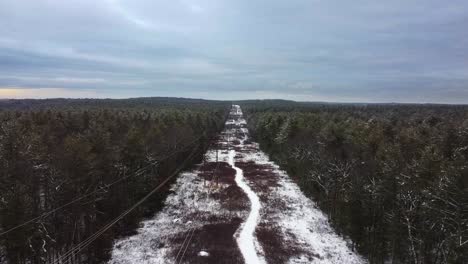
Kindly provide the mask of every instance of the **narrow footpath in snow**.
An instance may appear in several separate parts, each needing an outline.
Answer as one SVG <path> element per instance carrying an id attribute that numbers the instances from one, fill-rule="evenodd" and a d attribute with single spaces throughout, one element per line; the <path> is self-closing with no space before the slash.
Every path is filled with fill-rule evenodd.
<path id="1" fill-rule="evenodd" d="M 235 179 L 236 183 L 247 195 L 251 204 L 251 208 L 250 213 L 245 223 L 242 225 L 241 230 L 237 239 L 238 245 L 243 256 L 246 264 L 250 264 L 265 263 L 261 261 L 257 254 L 255 243 L 254 233 L 258 222 L 260 209 L 261 206 L 259 198 L 251 189 L 246 183 L 243 179 L 244 178 L 242 169 L 239 168 L 234 165 L 235 150 L 231 150 L 229 157 L 229 163 L 236 171 L 236 175 Z"/>
<path id="2" fill-rule="evenodd" d="M 235 169 L 236 173 L 235 180 L 237 185 L 246 193 L 251 205 L 250 213 L 245 223 L 242 225 L 241 230 L 237 239 L 238 245 L 243 256 L 246 264 L 255 264 L 264 263 L 263 259 L 259 258 L 256 250 L 259 246 L 255 238 L 254 233 L 258 222 L 261 205 L 259 197 L 251 189 L 244 180 L 243 170 L 235 165 L 236 150 L 230 150 L 229 155 L 229 164 Z M 233 110 L 238 118 L 242 117 L 242 113 L 239 106 L 233 106 Z M 239 146 L 243 145 L 246 139 L 245 134 L 242 139 L 239 140 Z"/>
<path id="3" fill-rule="evenodd" d="M 240 107 L 234 105 L 224 128 L 205 155 L 205 162 L 196 166 L 193 171 L 181 173 L 171 188 L 172 192 L 165 201 L 165 207 L 151 219 L 142 222 L 136 235 L 120 239 L 114 243 L 110 264 L 196 263 L 222 264 L 255 263 L 284 264 L 288 263 L 357 264 L 368 262 L 349 248 L 351 242 L 336 234 L 329 224 L 327 216 L 318 209 L 314 202 L 303 194 L 296 183 L 261 151 L 258 144 L 251 141 Z"/>
<path id="4" fill-rule="evenodd" d="M 238 245 L 243 256 L 246 264 L 252 264 L 263 263 L 265 262 L 258 257 L 256 249 L 259 245 L 255 246 L 255 242 L 254 233 L 258 222 L 260 209 L 261 206 L 259 198 L 246 183 L 243 179 L 244 178 L 242 169 L 235 166 L 234 160 L 235 154 L 235 150 L 230 150 L 229 157 L 229 164 L 236 170 L 236 174 L 235 179 L 236 183 L 247 195 L 251 204 L 251 208 L 250 213 L 246 221 L 242 226 L 239 236 L 237 239 Z"/>

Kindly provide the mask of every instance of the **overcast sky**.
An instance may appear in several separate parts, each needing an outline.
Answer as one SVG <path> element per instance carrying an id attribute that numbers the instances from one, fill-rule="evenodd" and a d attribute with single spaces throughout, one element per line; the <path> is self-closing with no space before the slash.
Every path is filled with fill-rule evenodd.
<path id="1" fill-rule="evenodd" d="M 274 98 L 308 101 L 373 102 L 415 102 L 468 103 L 468 0 L 389 0 L 385 1 L 365 0 L 224 0 L 26 0 L 0 0 L 0 97 L 110 97 L 171 96 L 216 99 Z"/>

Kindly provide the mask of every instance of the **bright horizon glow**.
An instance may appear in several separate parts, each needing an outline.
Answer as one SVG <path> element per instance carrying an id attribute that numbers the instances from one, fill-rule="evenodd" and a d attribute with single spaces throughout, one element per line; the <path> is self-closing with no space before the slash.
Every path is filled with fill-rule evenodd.
<path id="1" fill-rule="evenodd" d="M 315 96 L 309 97 L 305 94 L 300 98 L 298 98 L 289 94 L 276 94 L 274 93 L 266 94 L 260 91 L 253 91 L 249 97 L 238 96 L 234 93 L 227 97 L 213 97 L 206 93 L 186 94 L 180 94 L 177 96 L 170 94 L 128 94 L 123 93 L 111 95 L 98 90 L 86 89 L 48 88 L 0 88 L 0 100 L 5 99 L 53 99 L 57 98 L 78 99 L 124 99 L 144 97 L 176 97 L 196 99 L 217 100 L 241 100 L 272 99 L 280 99 L 301 102 L 319 102 L 342 103 L 418 103 L 422 104 L 435 102 L 424 101 L 416 102 L 410 100 L 406 100 L 398 102 L 390 101 L 367 101 L 357 98 L 354 100 L 347 100 L 335 101 L 332 99 Z M 436 102 L 439 104 L 468 104 L 461 100 L 458 102 Z"/>
<path id="2" fill-rule="evenodd" d="M 101 96 L 92 90 L 81 90 L 58 88 L 0 88 L 0 99 L 37 99 L 60 98 L 106 98 Z"/>

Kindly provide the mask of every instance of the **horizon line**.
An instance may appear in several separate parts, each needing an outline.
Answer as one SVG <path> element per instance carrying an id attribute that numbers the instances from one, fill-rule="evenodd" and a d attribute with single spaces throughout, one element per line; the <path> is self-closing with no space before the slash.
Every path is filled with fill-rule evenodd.
<path id="1" fill-rule="evenodd" d="M 124 97 L 120 98 L 104 97 L 58 97 L 36 98 L 0 98 L 0 102 L 3 101 L 17 101 L 28 100 L 32 101 L 51 100 L 129 100 L 134 99 L 157 98 L 180 99 L 198 100 L 211 101 L 230 102 L 251 101 L 282 101 L 298 103 L 304 103 L 327 104 L 350 104 L 373 105 L 439 105 L 468 106 L 468 103 L 445 103 L 423 102 L 384 102 L 386 101 L 378 102 L 369 102 L 361 101 L 351 102 L 329 101 L 301 101 L 289 99 L 272 98 L 252 99 L 223 100 L 219 99 L 211 99 L 191 97 L 163 96 L 143 96 L 139 97 Z"/>

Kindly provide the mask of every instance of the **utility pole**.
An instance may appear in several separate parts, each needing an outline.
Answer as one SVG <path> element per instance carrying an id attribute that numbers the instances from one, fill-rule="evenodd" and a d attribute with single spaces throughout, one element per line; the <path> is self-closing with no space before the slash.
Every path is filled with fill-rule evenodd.
<path id="1" fill-rule="evenodd" d="M 217 170 L 219 165 L 218 162 L 219 162 L 218 159 L 218 145 L 216 148 L 216 166 L 215 171 L 216 183 L 216 187 L 218 187 L 218 184 L 219 178 L 217 174 Z"/>
<path id="2" fill-rule="evenodd" d="M 206 167 L 206 156 L 204 153 L 203 157 L 203 161 L 202 168 L 206 169 L 205 165 Z M 204 187 L 206 187 L 206 177 L 202 177 L 204 178 Z"/>

